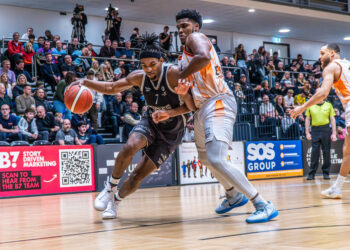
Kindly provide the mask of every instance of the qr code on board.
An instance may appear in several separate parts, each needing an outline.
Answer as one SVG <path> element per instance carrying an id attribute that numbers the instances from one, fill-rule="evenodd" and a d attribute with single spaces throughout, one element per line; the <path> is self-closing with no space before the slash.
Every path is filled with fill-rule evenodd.
<path id="1" fill-rule="evenodd" d="M 91 163 L 91 154 L 90 150 L 84 149 L 69 149 L 65 150 L 59 150 L 60 158 L 60 187 L 68 187 L 83 186 L 87 186 L 92 184 Z"/>

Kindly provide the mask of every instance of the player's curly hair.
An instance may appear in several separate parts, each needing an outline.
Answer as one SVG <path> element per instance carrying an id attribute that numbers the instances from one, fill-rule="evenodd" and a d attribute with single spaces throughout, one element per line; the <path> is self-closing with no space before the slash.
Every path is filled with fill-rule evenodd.
<path id="1" fill-rule="evenodd" d="M 180 19 L 187 18 L 193 21 L 198 23 L 199 25 L 200 30 L 202 26 L 202 17 L 200 13 L 197 10 L 193 9 L 183 9 L 177 13 L 176 17 L 176 21 L 178 21 Z"/>
<path id="2" fill-rule="evenodd" d="M 158 36 L 154 33 L 148 34 L 150 33 L 147 33 L 141 36 L 142 45 L 141 46 L 140 59 L 149 57 L 161 59 L 159 58 L 164 57 L 164 52 L 162 48 L 161 48 L 158 40 Z"/>

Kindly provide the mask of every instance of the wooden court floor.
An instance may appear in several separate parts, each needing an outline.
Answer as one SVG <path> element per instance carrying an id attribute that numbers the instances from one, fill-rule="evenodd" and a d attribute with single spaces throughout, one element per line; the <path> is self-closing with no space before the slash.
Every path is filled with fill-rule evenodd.
<path id="1" fill-rule="evenodd" d="M 227 249 L 350 249 L 350 183 L 346 183 L 342 200 L 325 200 L 320 198 L 320 192 L 330 184 L 320 179 L 308 182 L 301 178 L 255 181 L 253 182 L 263 195 L 274 203 L 281 213 L 275 220 L 262 224 L 246 224 L 245 219 L 253 210 L 252 204 L 248 204 L 223 216 L 215 214 L 214 210 L 219 201 L 219 195 L 224 193 L 218 184 L 193 185 L 187 186 L 141 189 L 122 203 L 119 209 L 119 218 L 115 220 L 101 221 L 101 214 L 93 210 L 93 200 L 97 193 L 86 193 L 7 199 L 0 200 L 0 249 L 19 249 L 23 250 L 40 249 Z"/>

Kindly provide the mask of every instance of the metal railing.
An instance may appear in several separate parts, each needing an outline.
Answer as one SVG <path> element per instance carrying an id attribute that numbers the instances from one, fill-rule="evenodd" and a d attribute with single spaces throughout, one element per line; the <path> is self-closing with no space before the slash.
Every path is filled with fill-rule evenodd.
<path id="1" fill-rule="evenodd" d="M 290 73 L 290 77 L 292 82 L 294 82 L 295 76 L 295 74 L 299 74 L 300 73 L 304 74 L 304 76 L 311 75 L 315 75 L 315 73 L 305 72 L 301 72 L 287 71 L 271 70 L 268 75 L 269 81 L 269 86 L 270 88 L 273 87 L 272 84 L 273 77 L 272 74 L 275 73 L 284 73 L 284 74 L 288 72 Z"/>

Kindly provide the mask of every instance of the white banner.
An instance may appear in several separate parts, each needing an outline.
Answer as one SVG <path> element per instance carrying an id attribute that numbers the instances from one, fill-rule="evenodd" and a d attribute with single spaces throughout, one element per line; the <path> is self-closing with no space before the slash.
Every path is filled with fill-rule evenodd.
<path id="1" fill-rule="evenodd" d="M 179 161 L 180 169 L 179 173 L 180 179 L 180 184 L 185 184 L 206 183 L 217 182 L 217 181 L 206 166 L 202 164 L 198 158 L 198 155 L 195 143 L 183 143 L 179 148 Z M 232 148 L 229 152 L 228 159 L 229 160 L 244 173 L 244 148 L 242 142 L 232 142 Z"/>

